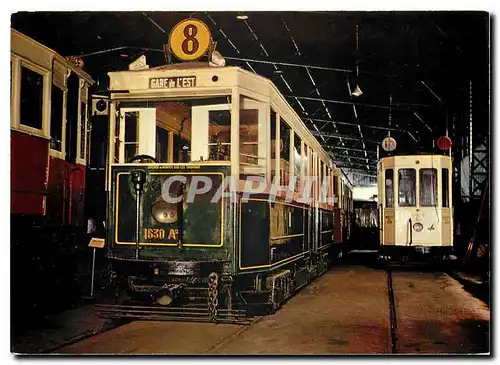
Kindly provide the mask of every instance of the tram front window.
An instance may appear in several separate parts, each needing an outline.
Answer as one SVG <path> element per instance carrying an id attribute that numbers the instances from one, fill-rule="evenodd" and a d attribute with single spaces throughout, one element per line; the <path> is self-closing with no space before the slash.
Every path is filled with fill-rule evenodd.
<path id="1" fill-rule="evenodd" d="M 426 169 L 420 169 L 419 173 L 420 175 L 419 185 L 420 195 L 419 194 L 420 202 L 420 206 L 424 207 L 427 206 L 437 206 L 437 169 L 424 168 Z"/>
<path id="2" fill-rule="evenodd" d="M 416 206 L 416 173 L 415 169 L 399 169 L 398 173 L 399 177 L 398 182 L 399 186 L 398 197 L 398 202 L 399 206 Z"/>
<path id="3" fill-rule="evenodd" d="M 173 99 L 158 101 L 132 101 L 120 102 L 117 106 L 117 112 L 115 153 L 120 163 L 127 162 L 136 155 L 144 155 L 155 156 L 159 163 L 185 163 L 197 161 L 222 161 L 229 160 L 230 154 L 230 131 L 231 117 L 230 112 L 231 98 L 227 96 L 214 98 L 195 98 Z"/>

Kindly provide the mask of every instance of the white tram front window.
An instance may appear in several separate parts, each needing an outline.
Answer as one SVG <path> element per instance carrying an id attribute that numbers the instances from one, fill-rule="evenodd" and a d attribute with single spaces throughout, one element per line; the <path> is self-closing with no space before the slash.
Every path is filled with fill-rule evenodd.
<path id="1" fill-rule="evenodd" d="M 420 202 L 420 206 L 424 207 L 429 206 L 437 206 L 437 170 L 429 168 L 422 168 L 419 172 L 419 188 L 420 192 L 419 196 Z"/>
<path id="2" fill-rule="evenodd" d="M 399 191 L 398 192 L 398 202 L 399 206 L 416 206 L 416 173 L 415 169 L 399 169 L 398 172 L 399 177 L 398 178 Z"/>
<path id="3" fill-rule="evenodd" d="M 132 101 L 120 102 L 117 106 L 117 118 L 115 122 L 115 162 L 129 162 L 135 155 L 147 155 L 155 158 L 160 163 L 185 163 L 197 161 L 222 161 L 229 160 L 230 156 L 231 117 L 230 110 L 231 98 L 228 96 L 215 98 L 192 98 L 157 101 Z"/>

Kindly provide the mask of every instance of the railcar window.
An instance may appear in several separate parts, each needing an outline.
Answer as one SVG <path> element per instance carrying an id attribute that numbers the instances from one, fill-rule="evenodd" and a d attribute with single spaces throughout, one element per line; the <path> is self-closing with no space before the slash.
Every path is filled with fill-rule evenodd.
<path id="1" fill-rule="evenodd" d="M 68 162 L 75 163 L 78 155 L 77 144 L 77 137 L 79 125 L 78 124 L 79 114 L 78 112 L 80 92 L 80 80 L 76 74 L 72 73 L 67 81 L 66 117 L 65 146 L 66 159 Z"/>
<path id="2" fill-rule="evenodd" d="M 437 170 L 435 169 L 424 168 L 419 171 L 420 176 L 419 179 L 419 188 L 420 192 L 419 196 L 420 202 L 420 206 L 437 206 Z"/>
<path id="3" fill-rule="evenodd" d="M 394 184 L 394 174 L 393 169 L 386 169 L 385 172 L 385 207 L 393 207 L 393 196 L 394 192 L 393 188 Z"/>
<path id="4" fill-rule="evenodd" d="M 140 151 L 154 155 L 161 162 L 187 163 L 192 161 L 211 160 L 230 160 L 231 120 L 230 110 L 231 102 L 231 96 L 222 97 L 194 98 L 184 98 L 155 101 L 129 101 L 120 103 L 121 114 L 129 115 L 128 120 L 123 121 L 126 135 L 125 141 L 125 161 Z M 134 113 L 135 123 L 130 113 Z"/>
<path id="5" fill-rule="evenodd" d="M 240 109 L 240 163 L 243 163 L 255 165 L 259 165 L 259 151 L 258 147 L 259 141 L 258 131 L 259 127 L 259 120 L 258 109 Z"/>
<path id="6" fill-rule="evenodd" d="M 398 196 L 398 202 L 399 206 L 416 206 L 416 173 L 415 169 L 398 169 L 398 183 L 399 187 Z"/>
<path id="7" fill-rule="evenodd" d="M 63 90 L 53 84 L 51 95 L 51 114 L 50 137 L 50 148 L 57 151 L 62 151 L 62 134 L 63 112 L 63 100 L 64 94 Z"/>
<path id="8" fill-rule="evenodd" d="M 448 191 L 449 187 L 449 171 L 447 168 L 443 168 L 442 171 L 442 206 L 445 207 L 449 207 L 449 195 Z"/>
<path id="9" fill-rule="evenodd" d="M 21 70 L 20 111 L 20 124 L 41 130 L 42 130 L 42 120 L 43 98 L 43 76 L 40 74 L 26 67 L 21 66 Z"/>
<path id="10" fill-rule="evenodd" d="M 120 134 L 121 118 L 118 116 L 116 116 L 115 121 L 115 137 L 114 135 L 115 141 L 115 147 L 114 151 L 115 153 L 114 158 L 114 162 L 119 162 L 120 151 L 121 145 Z"/>
<path id="11" fill-rule="evenodd" d="M 270 120 L 271 124 L 270 126 L 271 144 L 271 182 L 275 183 L 274 182 L 274 181 L 276 174 L 276 133 L 277 113 L 273 110 L 271 110 L 271 116 Z"/>
<path id="12" fill-rule="evenodd" d="M 339 195 L 340 197 L 339 190 L 339 177 L 336 175 L 334 175 L 333 178 L 333 192 L 334 196 L 333 201 L 335 206 L 338 207 L 339 205 Z"/>
<path id="13" fill-rule="evenodd" d="M 290 168 L 289 164 L 290 158 L 290 131 L 291 129 L 285 121 L 280 117 L 280 141 L 281 139 L 280 148 L 280 182 L 281 186 L 288 186 L 289 184 Z"/>
<path id="14" fill-rule="evenodd" d="M 85 150 L 86 124 L 86 120 L 87 104 L 82 102 L 80 105 L 80 113 L 81 117 L 80 122 L 80 158 L 83 159 L 85 158 Z"/>
<path id="15" fill-rule="evenodd" d="M 296 179 L 295 187 L 295 191 L 299 191 L 300 185 L 300 180 L 301 178 L 300 173 L 302 161 L 301 140 L 299 136 L 295 133 L 294 134 L 294 176 Z"/>

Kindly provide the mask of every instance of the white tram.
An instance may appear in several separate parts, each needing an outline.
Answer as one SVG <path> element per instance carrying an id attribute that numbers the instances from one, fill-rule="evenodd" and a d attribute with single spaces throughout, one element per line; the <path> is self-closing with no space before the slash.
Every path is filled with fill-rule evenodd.
<path id="1" fill-rule="evenodd" d="M 381 158 L 378 166 L 379 214 L 381 253 L 386 258 L 408 258 L 415 253 L 433 254 L 433 256 L 448 257 L 452 251 L 453 243 L 452 177 L 452 163 L 450 157 L 442 155 L 416 155 L 412 156 L 394 156 Z"/>

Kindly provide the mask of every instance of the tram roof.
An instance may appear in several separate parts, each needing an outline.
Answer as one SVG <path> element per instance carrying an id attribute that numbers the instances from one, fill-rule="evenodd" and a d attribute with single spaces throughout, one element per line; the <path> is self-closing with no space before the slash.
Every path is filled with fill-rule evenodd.
<path id="1" fill-rule="evenodd" d="M 94 81 L 92 77 L 82 69 L 78 67 L 53 50 L 22 33 L 11 28 L 11 52 L 18 54 L 25 57 L 29 60 L 31 60 L 44 57 L 40 53 L 40 51 L 50 55 L 60 63 L 77 74 L 91 85 L 93 85 Z"/>

